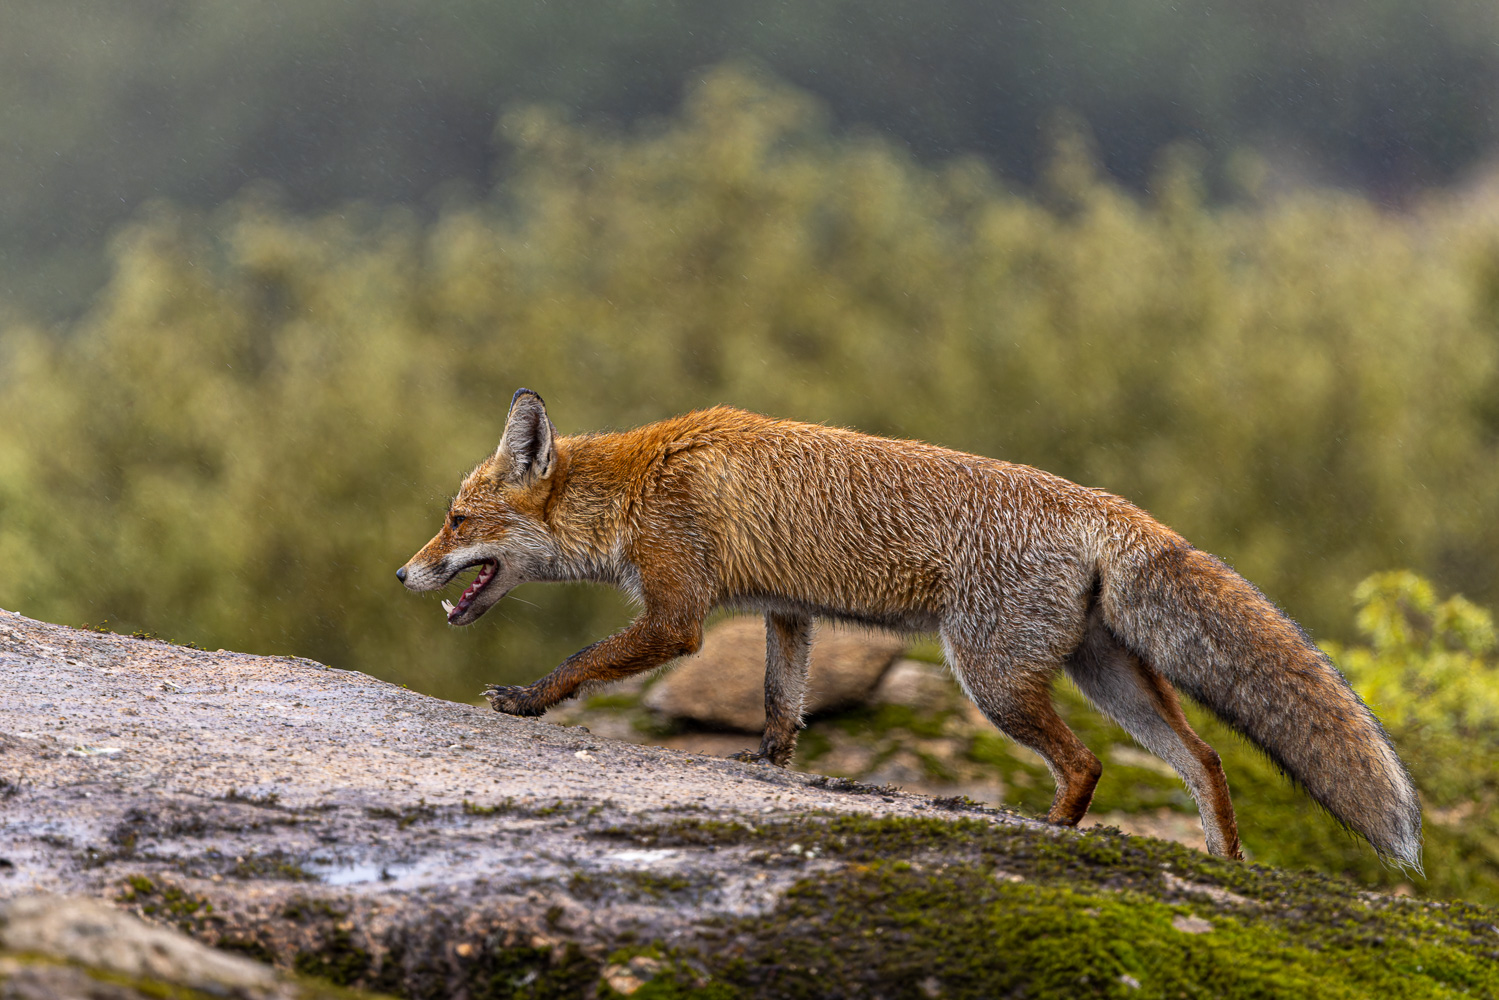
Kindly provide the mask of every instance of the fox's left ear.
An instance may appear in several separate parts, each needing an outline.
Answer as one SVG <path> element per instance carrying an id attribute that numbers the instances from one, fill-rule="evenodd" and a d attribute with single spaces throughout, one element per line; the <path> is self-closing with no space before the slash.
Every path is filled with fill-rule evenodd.
<path id="1" fill-rule="evenodd" d="M 522 388 L 515 392 L 500 444 L 494 456 L 507 481 L 525 485 L 549 477 L 555 465 L 555 429 L 547 416 L 542 398 L 532 390 Z"/>

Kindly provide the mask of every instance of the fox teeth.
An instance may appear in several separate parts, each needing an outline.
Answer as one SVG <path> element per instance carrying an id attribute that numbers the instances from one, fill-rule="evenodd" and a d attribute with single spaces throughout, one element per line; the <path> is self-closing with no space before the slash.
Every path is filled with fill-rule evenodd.
<path id="1" fill-rule="evenodd" d="M 451 616 L 454 610 L 454 605 L 448 600 L 444 599 L 441 603 L 447 615 Z"/>

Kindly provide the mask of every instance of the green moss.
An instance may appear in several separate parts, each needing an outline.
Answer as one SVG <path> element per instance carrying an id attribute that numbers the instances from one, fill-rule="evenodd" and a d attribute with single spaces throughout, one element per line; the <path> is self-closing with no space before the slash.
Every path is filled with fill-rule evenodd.
<path id="1" fill-rule="evenodd" d="M 683 893 L 704 886 L 704 879 L 680 874 L 663 875 L 647 871 L 628 872 L 626 878 L 640 893 L 655 899 L 660 899 L 670 894 Z"/>
<path id="2" fill-rule="evenodd" d="M 188 892 L 177 886 L 166 883 L 158 884 L 149 878 L 137 875 L 125 879 L 123 891 L 115 897 L 118 901 L 131 904 L 142 915 L 171 923 L 184 932 L 191 934 L 200 931 L 213 914 L 214 908 L 206 897 Z"/>
<path id="3" fill-rule="evenodd" d="M 936 738 L 944 735 L 946 722 L 953 713 L 949 711 L 919 711 L 908 706 L 897 704 L 881 704 L 864 706 L 839 715 L 834 723 L 849 734 L 864 736 L 888 733 L 899 730 L 921 738 Z"/>
<path id="4" fill-rule="evenodd" d="M 229 873 L 238 879 L 269 879 L 295 881 L 319 881 L 318 876 L 304 869 L 299 861 L 290 855 L 278 850 L 263 854 L 251 854 L 237 859 Z"/>
<path id="5" fill-rule="evenodd" d="M 771 864 L 798 864 L 810 854 L 845 862 L 836 869 L 808 874 L 773 913 L 724 925 L 720 933 L 734 948 L 705 948 L 701 958 L 722 995 L 806 997 L 863 995 L 973 997 L 1016 995 L 1030 997 L 1431 997 L 1494 994 L 1499 988 L 1498 912 L 1483 907 L 1372 897 L 1341 879 L 1222 861 L 1176 845 L 1099 829 L 1080 834 L 969 819 L 838 816 L 777 821 L 753 827 L 688 820 L 608 834 L 656 845 L 751 847 L 751 859 Z M 1187 916 L 1208 920 L 1210 932 L 1193 934 L 1172 923 Z"/>
<path id="6" fill-rule="evenodd" d="M 818 726 L 803 731 L 798 738 L 795 765 L 798 769 L 804 769 L 812 765 L 832 749 L 832 741 Z"/>
<path id="7" fill-rule="evenodd" d="M 421 799 L 417 805 L 399 808 L 381 807 L 367 807 L 365 811 L 370 818 L 395 820 L 399 829 L 403 830 L 418 822 L 426 822 L 435 819 L 438 811 Z"/>
<path id="8" fill-rule="evenodd" d="M 110 627 L 107 619 L 97 624 L 84 623 L 78 627 L 84 630 L 102 634 L 119 635 L 139 640 L 156 641 L 192 650 L 202 650 L 202 647 L 193 642 L 180 642 L 165 638 L 149 630 L 136 629 L 126 633 L 119 633 Z"/>
<path id="9" fill-rule="evenodd" d="M 785 818 L 754 825 L 690 819 L 589 832 L 587 836 L 694 850 L 739 848 L 748 862 L 802 873 L 774 911 L 707 927 L 707 940 L 685 948 L 644 940 L 600 962 L 571 946 L 506 948 L 481 943 L 459 968 L 434 967 L 425 958 L 392 952 L 378 964 L 348 928 L 347 913 L 322 899 L 293 899 L 281 915 L 316 929 L 319 943 L 292 958 L 296 970 L 340 984 L 368 983 L 412 997 L 461 992 L 478 1000 L 613 995 L 599 980 L 611 964 L 643 980 L 636 997 L 808 997 L 874 995 L 890 997 L 1203 997 L 1218 1000 L 1283 996 L 1423 998 L 1499 994 L 1499 913 L 1485 907 L 1374 897 L 1342 879 L 1222 861 L 1176 845 L 1104 830 L 1076 833 L 975 817 L 875 817 L 861 814 Z M 716 887 L 714 880 L 675 873 L 577 873 L 567 888 L 581 899 L 633 898 L 664 902 Z M 161 897 L 163 889 L 146 877 L 126 881 L 131 900 Z M 954 808 L 982 808 L 954 799 Z"/>
<path id="10" fill-rule="evenodd" d="M 317 947 L 298 951 L 292 960 L 292 966 L 298 973 L 327 980 L 339 986 L 348 986 L 364 980 L 373 968 L 373 961 L 369 952 L 354 941 L 351 923 L 346 920 L 347 912 L 322 899 L 297 896 L 282 909 L 282 916 L 298 923 L 315 927 L 322 933 L 322 939 Z"/>
<path id="11" fill-rule="evenodd" d="M 631 725 L 639 734 L 652 738 L 659 739 L 677 735 L 685 731 L 685 726 L 681 721 L 662 715 L 654 713 L 644 713 L 637 716 L 632 720 Z"/>
<path id="12" fill-rule="evenodd" d="M 716 886 L 714 879 L 708 874 L 663 874 L 647 871 L 624 871 L 611 873 L 589 872 L 576 872 L 570 878 L 567 885 L 568 892 L 577 899 L 595 901 L 613 898 L 660 901 L 680 894 L 699 892 Z"/>
<path id="13" fill-rule="evenodd" d="M 281 916 L 298 923 L 308 923 L 319 920 L 340 920 L 346 915 L 346 911 L 338 908 L 325 900 L 313 897 L 297 896 L 290 900 L 282 909 Z"/>
<path id="14" fill-rule="evenodd" d="M 756 826 L 686 819 L 664 824 L 609 828 L 591 835 L 632 841 L 643 846 L 720 847 L 749 846 L 758 850 L 788 853 L 791 845 L 856 864 L 922 859 L 927 854 L 953 863 L 985 863 L 1031 879 L 1043 879 L 1076 888 L 1080 886 L 1115 890 L 1127 888 L 1163 891 L 1163 871 L 1191 883 L 1225 889 L 1246 898 L 1284 906 L 1331 898 L 1362 903 L 1362 889 L 1350 883 L 1315 873 L 1297 873 L 1217 859 L 1174 843 L 1124 835 L 1105 827 L 1079 832 L 998 822 L 980 818 L 921 818 L 838 815 L 771 821 Z"/>
<path id="15" fill-rule="evenodd" d="M 605 979 L 599 986 L 598 997 L 611 998 L 624 996 L 608 985 L 607 975 L 611 969 L 625 970 L 642 982 L 629 996 L 646 1000 L 672 1000 L 689 997 L 699 1000 L 732 1000 L 740 995 L 739 990 L 727 984 L 710 981 L 706 965 L 696 952 L 654 944 L 622 948 L 611 954 L 604 968 Z"/>
<path id="16" fill-rule="evenodd" d="M 349 986 L 361 981 L 371 969 L 372 959 L 368 951 L 355 945 L 350 932 L 335 929 L 318 949 L 299 951 L 293 959 L 293 968 L 300 974 L 322 978 L 340 986 Z"/>
<path id="17" fill-rule="evenodd" d="M 955 812 L 977 812 L 996 813 L 1000 811 L 963 795 L 944 797 L 935 797 L 930 801 L 934 807 Z"/>
<path id="18" fill-rule="evenodd" d="M 602 710 L 613 710 L 620 711 L 634 709 L 640 705 L 640 695 L 633 693 L 616 693 L 601 694 L 591 697 L 586 701 L 585 706 L 589 711 Z"/>
<path id="19" fill-rule="evenodd" d="M 776 914 L 738 924 L 734 934 L 751 936 L 756 943 L 720 973 L 726 981 L 756 994 L 789 997 L 848 996 L 878 991 L 887 996 L 986 997 L 1016 995 L 1037 998 L 1140 996 L 1175 997 L 1444 997 L 1499 989 L 1499 972 L 1454 928 L 1395 910 L 1338 925 L 1268 920 L 1245 914 L 1208 913 L 1209 933 L 1185 933 L 1172 920 L 1202 913 L 1202 907 L 1172 905 L 1136 892 L 1104 892 L 996 879 L 984 866 L 960 864 L 921 868 L 878 862 L 831 876 L 817 876 L 798 883 Z"/>

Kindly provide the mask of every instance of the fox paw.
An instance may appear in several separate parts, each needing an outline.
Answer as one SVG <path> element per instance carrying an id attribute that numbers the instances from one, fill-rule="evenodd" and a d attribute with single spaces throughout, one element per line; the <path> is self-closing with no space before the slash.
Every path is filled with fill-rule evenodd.
<path id="1" fill-rule="evenodd" d="M 517 686 L 492 686 L 484 691 L 484 696 L 494 710 L 511 715 L 532 717 L 544 714 L 548 706 L 542 703 L 529 688 Z"/>
<path id="2" fill-rule="evenodd" d="M 769 759 L 764 756 L 757 751 L 747 749 L 728 755 L 728 759 L 746 763 L 770 763 Z"/>
<path id="3" fill-rule="evenodd" d="M 777 760 L 775 754 L 763 752 L 763 750 L 751 750 L 747 749 L 729 755 L 728 759 L 746 763 L 762 764 L 785 767 L 788 760 Z"/>

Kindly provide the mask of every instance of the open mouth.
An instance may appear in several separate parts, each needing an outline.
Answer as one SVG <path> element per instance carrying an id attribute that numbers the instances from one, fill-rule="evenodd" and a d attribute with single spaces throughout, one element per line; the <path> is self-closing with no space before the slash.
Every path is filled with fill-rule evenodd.
<path id="1" fill-rule="evenodd" d="M 456 605 L 446 600 L 442 602 L 449 624 L 453 623 L 467 611 L 477 597 L 494 580 L 499 564 L 493 560 L 488 560 L 478 564 L 481 571 L 464 591 Z"/>

